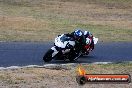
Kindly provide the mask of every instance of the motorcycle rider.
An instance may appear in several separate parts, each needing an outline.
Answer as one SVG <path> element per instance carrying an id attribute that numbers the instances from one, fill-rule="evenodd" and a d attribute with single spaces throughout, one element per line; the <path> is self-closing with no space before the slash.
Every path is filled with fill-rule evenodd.
<path id="1" fill-rule="evenodd" d="M 84 32 L 79 29 L 76 29 L 76 30 L 69 34 L 70 33 L 66 34 L 66 36 L 71 37 L 75 40 L 75 48 L 77 51 L 78 52 L 81 50 L 83 52 L 84 47 L 86 44 L 86 39 L 84 35 Z"/>
<path id="2" fill-rule="evenodd" d="M 86 43 L 90 45 L 91 52 L 94 48 L 94 47 L 93 34 L 92 33 L 88 31 L 84 31 L 84 35 L 86 39 Z M 86 47 L 87 47 L 87 46 L 86 45 Z"/>

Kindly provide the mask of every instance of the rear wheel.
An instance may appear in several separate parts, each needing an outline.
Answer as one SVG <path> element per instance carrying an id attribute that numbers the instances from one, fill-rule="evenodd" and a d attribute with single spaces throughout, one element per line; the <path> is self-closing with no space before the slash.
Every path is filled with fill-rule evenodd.
<path id="1" fill-rule="evenodd" d="M 54 51 L 50 49 L 50 50 L 47 51 L 43 58 L 44 61 L 47 62 L 51 61 L 53 59 L 52 54 Z"/>
<path id="2" fill-rule="evenodd" d="M 72 62 L 77 60 L 79 55 L 77 54 L 79 53 L 73 52 L 70 54 L 69 60 Z"/>

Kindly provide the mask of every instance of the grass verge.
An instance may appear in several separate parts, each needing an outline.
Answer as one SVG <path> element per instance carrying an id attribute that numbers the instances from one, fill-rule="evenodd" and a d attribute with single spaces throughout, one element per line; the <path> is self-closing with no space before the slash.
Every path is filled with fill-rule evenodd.
<path id="1" fill-rule="evenodd" d="M 100 0 L 69 0 L 55 0 L 51 1 L 47 0 L 5 0 L 0 2 L 0 41 L 49 41 L 54 40 L 54 37 L 62 33 L 67 33 L 72 31 L 77 28 L 82 28 L 82 29 L 91 31 L 96 37 L 99 37 L 100 41 L 132 41 L 132 37 L 131 39 L 132 33 L 132 8 L 131 3 L 132 5 L 132 0 Z"/>

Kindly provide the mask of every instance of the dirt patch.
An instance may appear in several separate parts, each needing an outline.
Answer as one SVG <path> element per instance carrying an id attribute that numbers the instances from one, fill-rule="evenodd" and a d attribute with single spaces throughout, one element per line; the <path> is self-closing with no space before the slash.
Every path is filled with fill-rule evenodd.
<path id="1" fill-rule="evenodd" d="M 106 87 L 109 88 L 118 88 L 116 87 L 125 88 L 130 88 L 131 85 L 132 87 L 132 83 L 126 84 L 86 84 L 82 86 L 77 84 L 76 79 L 76 77 L 78 73 L 77 69 L 78 65 L 74 66 L 70 65 L 72 66 L 67 66 L 72 69 L 64 69 L 62 66 L 62 69 L 57 70 L 50 68 L 28 68 L 12 69 L 0 70 L 0 87 L 3 88 L 38 88 L 64 88 L 62 87 L 69 88 L 81 88 L 79 87 L 88 88 L 92 88 L 96 87 L 100 88 L 108 86 Z M 84 64 L 83 67 L 85 69 L 88 74 L 120 74 L 125 73 L 123 74 L 128 74 L 132 75 L 132 64 L 130 63 L 121 63 L 119 64 L 105 64 L 107 65 L 99 64 Z"/>

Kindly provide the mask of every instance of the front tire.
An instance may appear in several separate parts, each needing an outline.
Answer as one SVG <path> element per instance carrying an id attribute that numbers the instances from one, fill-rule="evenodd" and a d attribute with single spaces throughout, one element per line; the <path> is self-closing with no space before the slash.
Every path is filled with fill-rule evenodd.
<path id="1" fill-rule="evenodd" d="M 43 59 L 45 62 L 49 62 L 53 59 L 52 54 L 54 51 L 51 49 L 49 49 L 44 56 Z"/>

